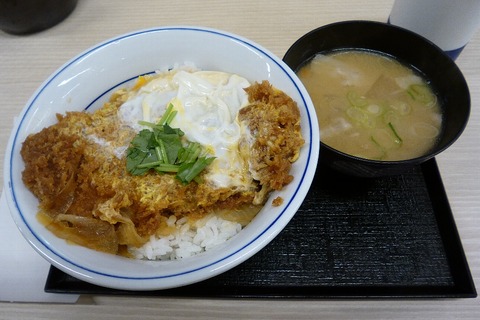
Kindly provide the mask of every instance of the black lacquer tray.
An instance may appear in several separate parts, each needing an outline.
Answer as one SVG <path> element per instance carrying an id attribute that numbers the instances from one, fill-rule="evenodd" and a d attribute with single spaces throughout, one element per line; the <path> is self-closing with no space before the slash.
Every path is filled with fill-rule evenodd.
<path id="1" fill-rule="evenodd" d="M 388 177 L 363 179 L 343 175 L 320 165 L 307 197 L 297 213 L 284 230 L 266 247 L 250 259 L 226 273 L 193 285 L 172 289 L 146 292 L 114 290 L 89 284 L 67 275 L 52 266 L 44 288 L 46 292 L 62 293 L 148 295 L 184 297 L 317 299 L 333 298 L 473 298 L 477 295 L 436 162 L 432 159 L 404 174 Z"/>

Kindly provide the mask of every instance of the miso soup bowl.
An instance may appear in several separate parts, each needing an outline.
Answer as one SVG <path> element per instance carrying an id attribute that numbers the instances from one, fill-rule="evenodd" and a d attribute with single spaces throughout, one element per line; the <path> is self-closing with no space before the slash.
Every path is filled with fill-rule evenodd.
<path id="1" fill-rule="evenodd" d="M 320 141 L 321 163 L 328 165 L 332 168 L 347 174 L 362 177 L 375 177 L 395 174 L 399 174 L 434 157 L 446 149 L 456 141 L 462 133 L 468 121 L 470 110 L 470 96 L 468 86 L 464 77 L 455 63 L 437 46 L 425 38 L 405 29 L 385 23 L 369 21 L 345 21 L 331 24 L 312 30 L 297 40 L 288 50 L 282 60 L 296 72 L 317 54 L 339 50 L 358 49 L 378 52 L 394 58 L 400 62 L 415 69 L 421 73 L 431 85 L 436 92 L 443 111 L 443 126 L 440 138 L 432 149 L 421 157 L 398 161 L 382 161 L 360 158 L 337 150 Z M 318 110 L 316 115 L 321 116 Z"/>

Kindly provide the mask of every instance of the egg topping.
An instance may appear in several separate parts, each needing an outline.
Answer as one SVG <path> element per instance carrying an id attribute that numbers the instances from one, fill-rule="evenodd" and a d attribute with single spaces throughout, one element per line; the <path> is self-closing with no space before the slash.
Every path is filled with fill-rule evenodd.
<path id="1" fill-rule="evenodd" d="M 238 111 L 248 104 L 248 96 L 244 89 L 251 85 L 248 80 L 235 74 L 213 71 L 200 71 L 190 72 L 181 70 L 177 72 L 169 72 L 157 75 L 142 86 L 123 103 L 118 112 L 120 119 L 124 124 L 137 131 L 146 128 L 139 123 L 143 121 L 156 123 L 162 116 L 168 105 L 173 104 L 173 110 L 177 112 L 171 123 L 172 127 L 180 128 L 185 134 L 185 138 L 189 141 L 201 143 L 208 155 L 216 158 L 209 166 L 204 177 L 205 182 L 219 188 L 228 187 L 247 188 L 251 181 L 248 172 L 248 162 L 247 155 L 240 146 L 242 140 L 248 139 L 250 135 L 248 128 L 238 120 Z"/>
<path id="2" fill-rule="evenodd" d="M 268 200 L 271 192 L 282 189 L 294 179 L 289 170 L 298 157 L 304 141 L 301 134 L 300 112 L 294 100 L 267 81 L 251 84 L 245 79 L 237 75 L 213 71 L 199 71 L 182 68 L 163 73 L 140 77 L 132 88 L 118 89 L 103 106 L 93 112 L 69 112 L 57 115 L 57 123 L 28 136 L 22 145 L 21 154 L 26 166 L 21 177 L 26 186 L 39 200 L 38 219 L 54 234 L 73 243 L 104 252 L 128 256 L 129 248 L 140 248 L 152 238 L 169 236 L 176 230 L 167 223 L 172 217 L 192 223 L 209 215 L 213 215 L 246 225 Z M 137 175 L 127 170 L 129 151 L 139 135 L 155 133 L 156 123 L 163 123 L 163 115 L 167 115 L 170 130 L 181 130 L 180 143 L 201 145 L 204 153 L 201 157 L 212 159 L 200 174 L 197 180 L 187 183 L 167 171 L 157 174 L 156 169 Z M 274 206 L 282 205 L 282 196 L 277 196 L 271 201 Z M 174 118 L 170 118 L 172 108 L 175 112 Z M 154 123 L 154 128 L 145 125 Z"/>

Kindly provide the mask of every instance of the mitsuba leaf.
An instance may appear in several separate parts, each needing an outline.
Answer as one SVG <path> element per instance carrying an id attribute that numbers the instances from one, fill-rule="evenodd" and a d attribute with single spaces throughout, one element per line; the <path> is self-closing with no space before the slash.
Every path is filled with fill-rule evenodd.
<path id="1" fill-rule="evenodd" d="M 172 164 L 176 161 L 179 151 L 182 147 L 181 136 L 183 136 L 183 132 L 179 129 L 174 129 L 167 125 L 164 125 L 164 128 L 162 132 L 159 131 L 155 132 L 156 139 L 162 141 L 166 150 L 167 155 L 168 159 L 168 163 Z"/>
<path id="2" fill-rule="evenodd" d="M 144 152 L 148 152 L 148 150 L 155 147 L 155 139 L 154 132 L 151 131 L 147 129 L 142 129 L 135 137 L 131 142 L 131 144 L 133 147 L 138 149 Z"/>
<path id="3" fill-rule="evenodd" d="M 187 184 L 193 180 L 199 173 L 215 159 L 215 157 L 209 157 L 211 158 L 204 157 L 200 157 L 194 162 L 187 162 L 181 165 L 176 177 L 183 183 Z"/>
<path id="4" fill-rule="evenodd" d="M 146 173 L 149 169 L 150 168 L 140 168 L 137 166 L 148 161 L 152 158 L 152 154 L 149 152 L 145 152 L 138 148 L 132 147 L 127 150 L 126 164 L 127 170 L 127 171 L 134 175 L 142 175 Z"/>
<path id="5" fill-rule="evenodd" d="M 131 142 L 131 144 L 127 151 L 126 162 L 127 171 L 133 175 L 143 175 L 153 168 L 156 172 L 163 173 L 176 173 L 176 176 L 182 183 L 187 184 L 193 180 L 198 182 L 202 180 L 197 177 L 202 170 L 214 160 L 214 158 L 198 157 L 202 151 L 202 147 L 199 143 L 186 141 L 187 147 L 183 146 L 182 141 L 183 131 L 178 128 L 172 128 L 168 124 L 177 111 L 172 111 L 173 105 L 169 109 L 170 116 L 156 124 L 145 122 L 141 122 L 145 125 L 148 125 L 151 129 L 145 129 L 140 131 Z"/>

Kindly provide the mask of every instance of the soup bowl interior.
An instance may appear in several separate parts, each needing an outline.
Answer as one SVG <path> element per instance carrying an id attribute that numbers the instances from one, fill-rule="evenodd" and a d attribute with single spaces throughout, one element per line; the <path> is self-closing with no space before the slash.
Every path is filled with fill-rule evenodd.
<path id="1" fill-rule="evenodd" d="M 319 155 L 318 128 L 314 107 L 303 85 L 289 67 L 266 49 L 242 37 L 217 30 L 195 27 L 174 26 L 142 30 L 117 37 L 101 43 L 82 53 L 62 66 L 47 79 L 32 96 L 18 117 L 10 138 L 5 156 L 4 189 L 12 216 L 23 235 L 38 253 L 59 269 L 81 280 L 105 287 L 130 290 L 153 290 L 171 288 L 193 283 L 215 276 L 232 268 L 252 256 L 272 240 L 285 226 L 296 212 L 306 195 L 314 175 Z M 185 63 L 194 64 L 198 69 L 235 73 L 247 78 L 250 82 L 268 80 L 274 86 L 291 96 L 297 103 L 300 110 L 302 122 L 302 134 L 306 142 L 297 161 L 292 168 L 293 182 L 271 196 L 284 198 L 284 203 L 273 207 L 271 199 L 252 221 L 232 239 L 217 247 L 192 257 L 171 261 L 148 261 L 131 259 L 99 252 L 68 243 L 52 234 L 37 219 L 38 201 L 22 182 L 23 161 L 20 154 L 22 143 L 28 135 L 56 122 L 56 113 L 63 114 L 68 111 L 92 111 L 102 106 L 116 89 L 130 86 L 141 75 L 159 70 L 163 71 Z"/>
<path id="2" fill-rule="evenodd" d="M 437 94 L 443 113 L 443 126 L 441 135 L 434 147 L 426 154 L 420 157 L 399 161 L 384 161 L 370 160 L 353 156 L 337 150 L 321 142 L 321 162 L 345 173 L 358 176 L 372 177 L 399 173 L 403 172 L 413 165 L 418 165 L 435 156 L 447 148 L 458 139 L 467 124 L 470 112 L 470 96 L 467 84 L 461 72 L 455 63 L 438 47 L 424 38 L 410 31 L 385 23 L 369 21 L 346 21 L 323 26 L 311 31 L 300 38 L 288 49 L 283 59 L 293 70 L 297 71 L 311 60 L 317 53 L 327 53 L 332 51 L 353 49 L 369 50 L 390 56 L 402 63 L 416 70 L 425 77 Z"/>

